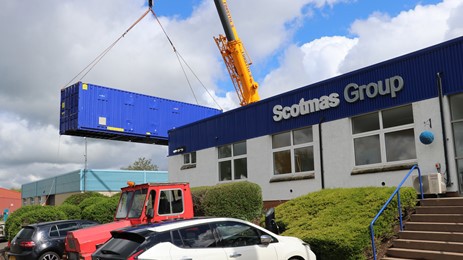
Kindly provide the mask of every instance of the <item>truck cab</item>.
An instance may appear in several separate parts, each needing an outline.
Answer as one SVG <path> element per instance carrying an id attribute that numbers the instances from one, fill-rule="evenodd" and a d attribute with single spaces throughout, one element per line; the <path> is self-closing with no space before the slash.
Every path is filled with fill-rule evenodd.
<path id="1" fill-rule="evenodd" d="M 91 259 L 91 255 L 98 247 L 106 242 L 111 236 L 110 231 L 125 227 L 157 222 L 174 219 L 187 219 L 193 217 L 193 206 L 190 188 L 188 183 L 149 183 L 137 185 L 129 181 L 128 186 L 121 189 L 121 194 L 113 222 L 74 231 L 68 233 L 65 242 L 65 248 L 67 259 L 74 260 Z"/>

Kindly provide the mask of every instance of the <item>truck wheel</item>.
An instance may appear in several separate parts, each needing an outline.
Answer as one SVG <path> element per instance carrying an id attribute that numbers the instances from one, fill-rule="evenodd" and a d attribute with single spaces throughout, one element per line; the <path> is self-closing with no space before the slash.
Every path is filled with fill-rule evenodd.
<path id="1" fill-rule="evenodd" d="M 46 252 L 40 256 L 38 260 L 59 260 L 61 259 L 59 255 L 57 253 L 50 251 L 48 252 Z"/>

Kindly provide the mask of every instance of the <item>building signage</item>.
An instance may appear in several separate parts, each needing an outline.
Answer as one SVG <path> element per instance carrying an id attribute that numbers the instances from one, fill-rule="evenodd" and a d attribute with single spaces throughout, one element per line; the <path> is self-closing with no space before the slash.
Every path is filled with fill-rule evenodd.
<path id="1" fill-rule="evenodd" d="M 344 100 L 349 103 L 353 103 L 367 99 L 372 99 L 380 95 L 384 96 L 389 95 L 393 98 L 397 97 L 397 92 L 402 91 L 405 82 L 401 76 L 394 76 L 384 80 L 380 80 L 376 82 L 372 82 L 364 85 L 360 85 L 353 83 L 348 84 L 344 89 Z M 273 108 L 273 120 L 278 122 L 284 119 L 288 119 L 336 107 L 340 105 L 340 95 L 334 91 L 333 93 L 309 100 L 302 99 L 297 103 L 290 106 L 275 105 Z"/>

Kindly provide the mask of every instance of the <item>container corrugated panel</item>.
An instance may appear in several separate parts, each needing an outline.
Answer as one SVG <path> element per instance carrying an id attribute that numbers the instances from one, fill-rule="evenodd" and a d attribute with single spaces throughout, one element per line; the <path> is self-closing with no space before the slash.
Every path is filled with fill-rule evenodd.
<path id="1" fill-rule="evenodd" d="M 145 143 L 153 143 L 166 145 L 168 140 L 168 131 L 177 127 L 219 114 L 221 110 L 150 96 L 79 82 L 60 91 L 61 92 L 60 134 L 125 141 L 129 141 Z"/>
<path id="2" fill-rule="evenodd" d="M 443 94 L 448 95 L 463 91 L 463 36 L 455 39 L 421 50 L 323 81 L 285 93 L 230 111 L 209 119 L 178 128 L 169 133 L 169 156 L 179 147 L 185 147 L 185 152 L 189 152 L 289 130 L 353 116 L 432 98 L 438 96 L 438 72 L 442 77 Z M 317 102 L 324 96 L 328 96 L 333 93 L 338 94 L 339 105 L 317 111 L 311 110 L 310 113 L 277 121 L 273 120 L 275 105 L 296 110 L 301 101 L 313 100 Z M 370 88 L 370 97 L 366 96 L 368 90 L 361 90 L 360 86 L 367 86 L 372 83 L 385 86 L 387 81 L 399 75 L 403 80 L 403 87 L 392 96 L 391 92 L 373 95 L 376 88 Z M 357 89 L 346 87 L 352 83 L 357 84 Z M 364 97 L 353 101 L 355 95 Z"/>

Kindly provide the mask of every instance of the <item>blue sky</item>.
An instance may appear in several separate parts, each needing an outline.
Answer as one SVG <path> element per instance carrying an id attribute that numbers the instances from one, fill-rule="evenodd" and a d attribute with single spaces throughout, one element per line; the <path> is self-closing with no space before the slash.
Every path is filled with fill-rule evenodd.
<path id="1" fill-rule="evenodd" d="M 341 1 L 335 4 L 316 7 L 312 4 L 308 4 L 301 9 L 301 12 L 306 14 L 298 28 L 291 36 L 291 42 L 298 45 L 306 43 L 322 37 L 333 36 L 357 37 L 350 30 L 352 23 L 357 20 L 365 20 L 373 14 L 378 13 L 384 14 L 390 17 L 396 17 L 399 13 L 413 9 L 418 5 L 428 5 L 442 2 L 438 0 L 403 0 L 399 1 L 377 0 L 373 1 L 369 0 L 356 0 L 354 1 Z M 175 19 L 188 19 L 192 14 L 193 10 L 199 6 L 204 1 L 196 0 L 182 0 L 173 5 L 171 1 L 154 1 L 154 10 L 158 16 L 162 16 L 175 17 Z M 278 59 L 286 49 L 280 48 L 275 50 L 272 56 L 258 61 L 258 66 L 253 66 L 252 71 L 254 76 L 258 82 L 262 81 L 268 73 L 268 71 L 278 67 Z M 229 79 L 225 78 L 217 81 L 223 89 L 232 90 L 232 85 Z M 228 1 L 231 10 L 233 18 L 239 10 L 233 10 L 234 5 L 233 0 Z M 247 28 L 237 28 L 238 34 Z M 268 15 L 278 15 L 277 11 Z M 271 7 L 273 2 L 268 2 L 267 5 Z M 234 21 L 238 24 L 240 21 Z M 265 41 L 265 38 L 259 40 Z M 147 7 L 147 0 L 145 4 Z M 246 42 L 244 42 L 246 48 Z"/>
<path id="2" fill-rule="evenodd" d="M 18 187 L 23 183 L 33 181 L 82 168 L 84 164 L 84 142 L 81 137 L 59 136 L 60 90 L 83 68 L 122 34 L 146 9 L 146 0 L 89 0 L 69 1 L 41 0 L 31 8 L 29 1 L 3 1 L 0 10 L 0 30 L 2 37 L 0 44 L 0 151 L 0 184 L 4 187 Z M 256 79 L 260 83 L 259 94 L 263 99 L 446 41 L 463 35 L 463 0 L 272 0 L 229 0 L 228 3 L 239 34 L 254 63 L 251 68 Z M 196 103 L 172 49 L 152 17 L 148 17 L 127 34 L 82 81 L 118 89 L 192 103 Z M 212 38 L 223 32 L 213 0 L 154 0 L 156 13 L 178 49 L 212 95 L 213 99 L 190 74 L 193 90 L 200 105 L 229 110 L 239 107 L 238 100 L 219 52 Z M 150 158 L 162 170 L 168 170 L 167 147 L 88 139 L 88 167 L 95 169 L 119 169 L 127 166 L 140 157 Z"/>

